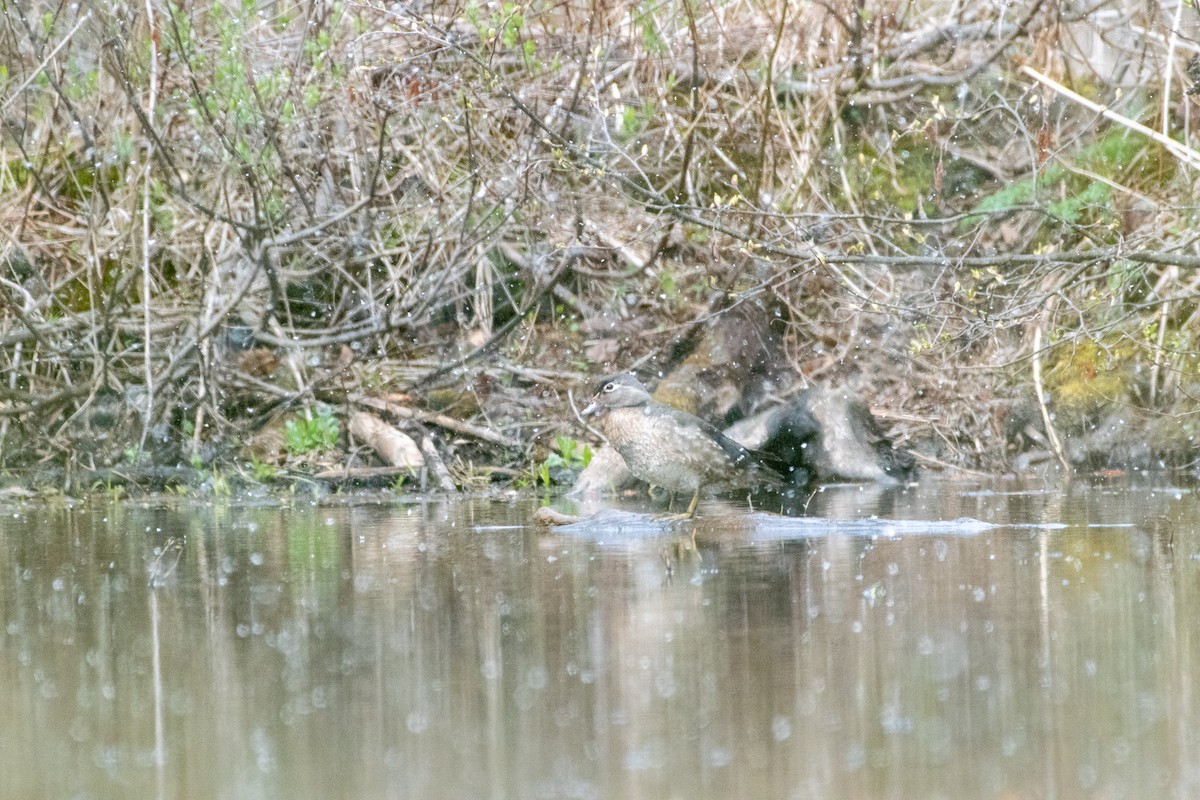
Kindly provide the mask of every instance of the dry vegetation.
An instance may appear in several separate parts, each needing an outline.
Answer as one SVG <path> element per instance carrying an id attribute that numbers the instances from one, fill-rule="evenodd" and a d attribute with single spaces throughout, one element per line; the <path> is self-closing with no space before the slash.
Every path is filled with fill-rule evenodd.
<path id="1" fill-rule="evenodd" d="M 424 449 L 436 447 L 463 483 L 476 463 L 522 467 L 571 426 L 566 392 L 591 373 L 620 366 L 664 370 L 686 353 L 698 326 L 749 302 L 780 320 L 782 384 L 818 380 L 851 382 L 899 435 L 938 460 L 995 469 L 1013 447 L 1054 447 L 1041 419 L 1083 436 L 1118 408 L 1161 458 L 1182 464 L 1193 456 L 1200 271 L 1198 97 L 1185 94 L 1200 73 L 1197 8 L 1166 3 L 883 0 L 680 2 L 161 2 L 10 0 L 0 27 L 0 458 L 6 468 L 209 464 L 281 414 L 312 414 L 317 403 L 396 410 Z M 1087 444 L 1063 457 L 1095 462 Z"/>

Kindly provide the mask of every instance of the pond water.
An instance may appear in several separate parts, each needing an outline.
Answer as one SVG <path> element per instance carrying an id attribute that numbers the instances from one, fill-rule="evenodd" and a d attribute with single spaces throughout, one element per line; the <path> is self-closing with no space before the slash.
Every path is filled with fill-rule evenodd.
<path id="1" fill-rule="evenodd" d="M 1191 490 L 1147 485 L 1053 487 L 928 481 L 900 491 L 832 487 L 811 499 L 806 520 L 782 519 L 717 502 L 703 504 L 695 538 L 618 513 L 560 532 L 534 528 L 535 499 L 402 502 L 363 498 L 282 504 L 27 503 L 0 507 L 0 798 L 844 798 L 1200 798 L 1200 505 Z"/>

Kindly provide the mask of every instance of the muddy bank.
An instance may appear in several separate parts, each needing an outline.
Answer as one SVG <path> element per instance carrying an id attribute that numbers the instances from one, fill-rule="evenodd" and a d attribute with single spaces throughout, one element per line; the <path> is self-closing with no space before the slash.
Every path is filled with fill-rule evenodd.
<path id="1" fill-rule="evenodd" d="M 52 462 L 7 472 L 5 485 L 68 491 L 173 491 L 215 496 L 254 487 L 291 486 L 322 493 L 347 488 L 384 488 L 400 494 L 547 488 L 568 489 L 578 496 L 594 496 L 634 485 L 621 459 L 577 414 L 594 374 L 501 365 L 463 368 L 421 391 L 380 393 L 358 382 L 320 393 L 320 404 L 305 412 L 283 404 L 260 416 L 264 421 L 240 436 L 210 438 L 201 453 L 184 460 L 188 442 L 151 432 L 139 453 L 138 395 L 101 397 L 76 422 L 72 468 Z M 782 341 L 761 305 L 744 304 L 693 327 L 672 364 L 664 359 L 643 361 L 642 374 L 659 400 L 703 417 L 746 446 L 769 453 L 790 467 L 795 487 L 847 481 L 893 485 L 913 480 L 921 473 L 982 474 L 977 466 L 966 466 L 931 423 L 889 406 L 871 408 L 863 395 L 848 386 L 808 379 L 790 368 Z M 1026 399 L 996 417 L 1000 427 L 988 447 L 1004 456 L 991 462 L 994 473 L 1041 474 L 1049 462 L 1081 475 L 1153 470 L 1192 471 L 1198 448 L 1184 420 L 1092 403 L 1085 406 L 1041 405 Z M 341 368 L 355 376 L 352 360 Z"/>

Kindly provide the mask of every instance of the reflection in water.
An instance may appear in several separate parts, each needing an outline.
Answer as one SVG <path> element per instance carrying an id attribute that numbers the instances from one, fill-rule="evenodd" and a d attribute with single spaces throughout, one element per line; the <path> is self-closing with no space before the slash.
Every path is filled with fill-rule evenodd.
<path id="1" fill-rule="evenodd" d="M 827 798 L 1095 798 L 1200 796 L 1200 721 L 1193 683 L 1200 637 L 1200 509 L 1192 493 L 1138 487 L 1004 493 L 933 483 L 903 492 L 832 489 L 813 497 L 808 513 L 837 522 L 801 535 L 734 506 L 707 505 L 694 549 L 688 536 L 545 533 L 529 527 L 532 501 L 278 507 L 9 506 L 0 525 L 0 797 Z M 898 520 L 983 520 L 994 529 L 901 526 L 865 535 L 871 515 Z"/>

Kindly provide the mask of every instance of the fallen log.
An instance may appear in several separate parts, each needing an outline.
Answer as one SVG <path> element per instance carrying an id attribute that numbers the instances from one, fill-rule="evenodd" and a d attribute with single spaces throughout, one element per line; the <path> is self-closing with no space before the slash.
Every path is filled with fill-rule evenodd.
<path id="1" fill-rule="evenodd" d="M 387 465 L 413 470 L 424 467 L 425 461 L 420 448 L 412 438 L 374 415 L 363 411 L 353 411 L 349 416 L 348 429 L 351 435 L 371 447 Z"/>
<path id="2" fill-rule="evenodd" d="M 502 447 L 517 449 L 522 446 L 520 442 L 490 429 L 481 427 L 443 414 L 422 411 L 379 397 L 363 395 L 351 397 L 350 402 L 361 407 L 375 410 L 399 419 L 412 420 L 429 424 Z"/>

